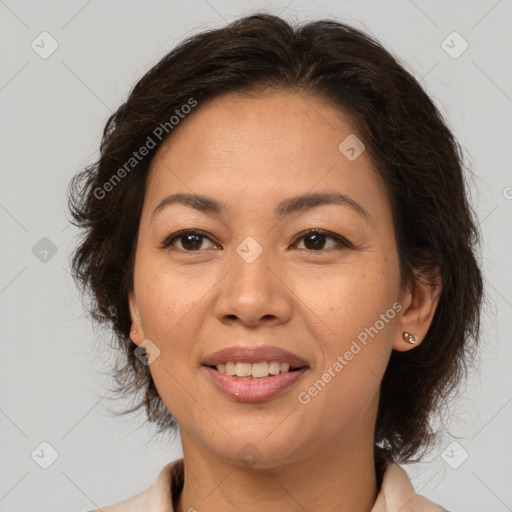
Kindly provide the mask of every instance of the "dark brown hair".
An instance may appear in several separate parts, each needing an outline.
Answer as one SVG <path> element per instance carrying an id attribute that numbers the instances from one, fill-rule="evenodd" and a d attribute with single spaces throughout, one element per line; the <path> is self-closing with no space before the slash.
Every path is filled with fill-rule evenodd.
<path id="1" fill-rule="evenodd" d="M 201 104 L 228 92 L 249 92 L 272 88 L 283 88 L 322 97 L 351 117 L 390 196 L 403 283 L 418 279 L 434 280 L 437 267 L 442 281 L 442 291 L 431 327 L 419 347 L 406 352 L 393 351 L 382 382 L 375 436 L 376 453 L 405 463 L 435 440 L 432 419 L 460 381 L 474 357 L 479 336 L 483 282 L 475 256 L 479 234 L 467 195 L 462 152 L 435 105 L 410 73 L 373 38 L 345 24 L 326 20 L 311 22 L 293 27 L 275 15 L 260 14 L 242 18 L 221 29 L 203 32 L 182 42 L 144 75 L 105 126 L 98 161 L 79 172 L 70 183 L 69 205 L 74 224 L 82 229 L 82 238 L 72 257 L 72 272 L 82 292 L 89 294 L 91 316 L 102 325 L 111 326 L 120 355 L 114 373 L 118 394 L 131 395 L 143 392 L 139 402 L 125 413 L 145 407 L 149 421 L 158 425 L 160 432 L 175 430 L 176 422 L 161 400 L 148 368 L 134 354 L 135 345 L 130 339 L 128 293 L 132 288 L 135 249 L 147 175 L 153 156 L 166 138 L 172 136 L 172 116 L 183 117 L 184 105 Z M 149 137 L 153 142 L 150 156 L 136 161 L 130 160 L 141 147 L 148 146 Z"/>

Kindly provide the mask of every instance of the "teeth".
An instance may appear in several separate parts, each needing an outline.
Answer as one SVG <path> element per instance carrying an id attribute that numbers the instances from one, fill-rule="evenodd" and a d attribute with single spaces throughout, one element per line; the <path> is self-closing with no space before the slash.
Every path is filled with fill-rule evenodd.
<path id="1" fill-rule="evenodd" d="M 269 363 L 265 361 L 265 362 L 256 363 L 251 365 L 251 373 L 253 377 L 258 378 L 263 377 L 267 377 L 269 374 Z"/>
<path id="2" fill-rule="evenodd" d="M 280 373 L 280 363 L 277 361 L 271 361 L 269 365 L 269 373 L 273 375 L 276 375 Z"/>
<path id="3" fill-rule="evenodd" d="M 236 368 L 235 373 L 237 377 L 247 377 L 251 375 L 252 373 L 252 364 L 250 363 L 238 362 L 236 364 Z"/>
<path id="4" fill-rule="evenodd" d="M 289 372 L 290 366 L 288 363 L 281 363 L 278 361 L 263 361 L 258 363 L 236 362 L 219 363 L 216 367 L 219 372 L 225 374 L 245 378 L 264 378 L 270 375 L 276 375 L 280 373 L 285 373 Z"/>

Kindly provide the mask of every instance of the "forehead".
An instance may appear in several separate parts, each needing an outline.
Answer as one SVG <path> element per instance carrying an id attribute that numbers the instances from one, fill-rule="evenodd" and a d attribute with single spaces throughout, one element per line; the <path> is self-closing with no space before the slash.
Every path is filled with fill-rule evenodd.
<path id="1" fill-rule="evenodd" d="M 276 159 L 290 159 L 297 155 L 315 157 L 326 151 L 337 155 L 339 151 L 337 141 L 341 142 L 347 135 L 355 135 L 356 129 L 349 116 L 326 100 L 303 92 L 294 92 L 286 90 L 269 90 L 251 95 L 231 93 L 222 95 L 199 105 L 177 127 L 161 148 L 160 153 L 178 146 L 180 154 L 186 154 L 191 158 L 211 155 L 244 158 L 243 153 L 259 153 L 264 150 L 260 156 Z"/>
<path id="2" fill-rule="evenodd" d="M 301 193 L 320 191 L 336 191 L 356 196 L 368 211 L 387 207 L 384 187 L 374 168 L 370 157 L 360 144 L 362 138 L 348 116 L 325 100 L 302 92 L 274 91 L 252 96 L 227 94 L 197 106 L 193 113 L 184 118 L 159 150 L 152 163 L 148 179 L 147 202 L 154 206 L 166 195 L 175 192 L 192 193 L 230 199 L 238 203 L 245 202 L 246 209 L 256 207 L 256 203 L 266 203 L 272 198 L 282 198 Z"/>

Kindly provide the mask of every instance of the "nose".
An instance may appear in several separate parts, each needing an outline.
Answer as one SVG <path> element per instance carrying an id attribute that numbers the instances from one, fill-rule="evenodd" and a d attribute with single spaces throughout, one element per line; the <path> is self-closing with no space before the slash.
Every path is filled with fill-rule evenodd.
<path id="1" fill-rule="evenodd" d="M 220 322 L 240 322 L 248 327 L 255 327 L 259 325 L 272 326 L 282 323 L 286 323 L 292 316 L 292 292 L 278 263 L 264 250 L 254 260 L 245 258 L 243 252 L 234 254 L 232 268 L 221 282 L 215 307 L 215 313 Z"/>

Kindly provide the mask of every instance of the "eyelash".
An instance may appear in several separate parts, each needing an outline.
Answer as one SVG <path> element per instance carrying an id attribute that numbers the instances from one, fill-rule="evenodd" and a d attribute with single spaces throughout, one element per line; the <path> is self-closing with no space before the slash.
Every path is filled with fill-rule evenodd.
<path id="1" fill-rule="evenodd" d="M 294 243 L 294 245 L 299 242 L 304 238 L 311 235 L 322 235 L 326 237 L 335 240 L 339 247 L 333 247 L 326 249 L 313 250 L 301 249 L 311 253 L 319 252 L 319 253 L 334 249 L 339 250 L 350 248 L 354 248 L 353 244 L 352 244 L 342 237 L 340 236 L 325 230 L 313 228 L 305 231 L 299 235 Z M 175 233 L 166 238 L 160 247 L 162 249 L 170 249 L 174 241 L 179 239 L 187 235 L 198 235 L 209 240 L 213 243 L 217 245 L 210 237 L 208 234 L 201 230 L 193 229 L 182 230 Z M 193 253 L 202 251 L 201 249 L 188 251 L 184 249 L 176 249 L 182 252 Z"/>

